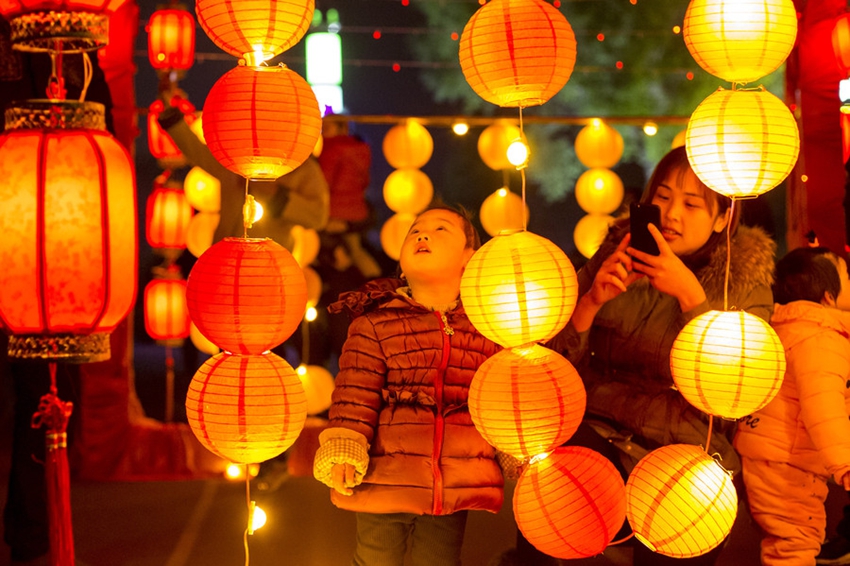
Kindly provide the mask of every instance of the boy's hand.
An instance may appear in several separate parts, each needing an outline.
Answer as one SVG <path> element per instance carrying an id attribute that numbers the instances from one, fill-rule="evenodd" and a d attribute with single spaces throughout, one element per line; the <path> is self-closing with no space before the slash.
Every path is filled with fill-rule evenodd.
<path id="1" fill-rule="evenodd" d="M 841 479 L 841 483 L 845 490 L 850 491 L 850 470 L 843 475 Z"/>
<path id="2" fill-rule="evenodd" d="M 351 488 L 356 486 L 355 479 L 355 467 L 351 464 L 334 464 L 331 470 L 331 476 L 334 489 L 342 495 L 352 495 L 353 491 Z"/>

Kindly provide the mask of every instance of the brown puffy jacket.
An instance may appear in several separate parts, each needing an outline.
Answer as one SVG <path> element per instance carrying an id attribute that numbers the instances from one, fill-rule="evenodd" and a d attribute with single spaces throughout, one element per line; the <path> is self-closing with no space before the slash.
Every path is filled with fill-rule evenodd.
<path id="1" fill-rule="evenodd" d="M 346 309 L 355 314 L 364 310 L 375 309 L 353 319 L 340 360 L 340 367 L 329 415 L 329 428 L 341 427 L 361 433 L 370 445 L 368 469 L 362 482 L 350 497 L 332 491 L 332 500 L 339 508 L 376 513 L 402 512 L 439 515 L 467 509 L 499 511 L 503 498 L 503 476 L 495 457 L 495 449 L 484 440 L 473 425 L 467 403 L 469 386 L 477 367 L 500 348 L 476 331 L 460 306 L 443 314 L 425 308 L 403 294 L 391 291 L 384 282 L 384 290 L 372 285 L 372 291 L 347 293 L 332 311 Z"/>

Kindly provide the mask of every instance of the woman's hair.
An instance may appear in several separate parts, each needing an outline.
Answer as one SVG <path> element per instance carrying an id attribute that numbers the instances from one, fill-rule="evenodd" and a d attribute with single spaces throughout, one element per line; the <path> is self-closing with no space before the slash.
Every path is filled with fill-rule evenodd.
<path id="1" fill-rule="evenodd" d="M 801 247 L 787 253 L 776 265 L 776 276 L 773 288 L 774 300 L 780 304 L 786 304 L 793 301 L 804 300 L 820 303 L 827 292 L 835 299 L 841 291 L 841 283 L 838 272 L 837 257 L 828 248 L 818 247 Z"/>

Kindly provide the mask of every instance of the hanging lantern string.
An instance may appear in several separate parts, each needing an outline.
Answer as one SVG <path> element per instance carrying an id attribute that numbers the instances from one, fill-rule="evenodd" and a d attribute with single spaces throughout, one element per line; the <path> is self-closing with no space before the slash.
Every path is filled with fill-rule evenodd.
<path id="1" fill-rule="evenodd" d="M 248 239 L 247 229 L 252 228 L 255 210 L 255 205 L 253 196 L 249 194 L 249 179 L 246 177 L 245 190 L 245 202 L 243 206 L 243 238 Z"/>
<path id="2" fill-rule="evenodd" d="M 731 257 L 731 225 L 735 212 L 736 198 L 731 196 L 731 201 L 726 228 L 726 259 L 724 283 L 724 311 L 728 311 L 728 293 L 730 273 Z"/>
<path id="3" fill-rule="evenodd" d="M 65 100 L 66 90 L 64 87 L 64 77 L 62 76 L 63 54 L 61 41 L 55 41 L 56 51 L 49 51 L 49 55 L 51 63 L 51 73 L 48 79 L 46 90 L 47 98 L 53 100 Z"/>
<path id="4" fill-rule="evenodd" d="M 522 212 L 526 211 L 526 165 L 524 165 L 520 168 L 521 184 L 522 206 Z M 523 106 L 518 106 L 519 114 L 519 119 L 520 139 L 522 143 L 525 143 L 525 138 L 523 122 Z M 527 219 L 526 214 L 522 213 L 522 230 L 527 232 Z"/>
<path id="5" fill-rule="evenodd" d="M 249 551 L 248 536 L 253 533 L 252 523 L 253 521 L 253 514 L 252 503 L 250 495 L 250 481 L 249 468 L 248 464 L 244 464 L 244 471 L 246 490 L 246 500 L 248 512 L 248 518 L 246 528 L 243 535 L 243 541 L 245 553 L 245 566 L 249 566 Z"/>
<path id="6" fill-rule="evenodd" d="M 87 52 L 84 51 L 82 54 L 83 59 L 84 75 L 84 83 L 80 94 L 79 101 L 82 102 L 84 101 L 90 84 L 93 76 L 93 68 L 92 63 L 90 57 Z"/>
<path id="7" fill-rule="evenodd" d="M 712 435 L 713 429 L 713 415 L 709 414 L 707 437 L 705 447 L 706 453 L 709 453 L 710 447 L 710 443 Z"/>
<path id="8" fill-rule="evenodd" d="M 629 540 L 634 537 L 634 532 L 632 532 L 620 539 L 613 541 L 611 541 L 608 545 L 609 547 L 618 545 L 628 541 Z"/>
<path id="9" fill-rule="evenodd" d="M 301 322 L 302 336 L 302 350 L 301 363 L 306 366 L 308 364 L 310 343 L 309 328 L 309 324 L 305 317 Z"/>

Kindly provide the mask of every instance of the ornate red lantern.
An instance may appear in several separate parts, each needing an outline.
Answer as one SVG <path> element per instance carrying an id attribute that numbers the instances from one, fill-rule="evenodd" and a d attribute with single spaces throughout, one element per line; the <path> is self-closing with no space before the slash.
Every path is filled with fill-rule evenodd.
<path id="1" fill-rule="evenodd" d="M 0 289 L 0 320 L 10 335 L 9 352 L 11 357 L 62 359 L 68 361 L 95 361 L 109 358 L 108 334 L 124 319 L 135 301 L 137 286 L 137 246 L 135 178 L 131 158 L 126 150 L 105 129 L 104 106 L 93 102 L 32 101 L 6 110 L 6 131 L 0 138 L 0 221 L 5 233 L 0 242 Z"/>
<path id="2" fill-rule="evenodd" d="M 194 61 L 195 39 L 195 23 L 191 13 L 179 6 L 157 10 L 152 15 L 146 29 L 148 36 L 148 55 L 151 66 L 157 70 L 185 70 L 191 67 Z"/>
<path id="3" fill-rule="evenodd" d="M 126 0 L 0 0 L 0 13 L 10 22 L 12 42 L 19 50 L 34 51 L 78 51 L 99 49 L 108 43 L 108 29 L 109 15 L 123 4 Z"/>
<path id="4" fill-rule="evenodd" d="M 147 199 L 146 212 L 146 238 L 149 245 L 154 249 L 161 250 L 164 255 L 174 255 L 169 250 L 179 251 L 186 248 L 187 236 L 190 221 L 193 215 L 193 209 L 180 185 L 170 181 L 163 182 L 159 178 L 155 183 L 155 189 Z"/>
<path id="5" fill-rule="evenodd" d="M 144 296 L 144 322 L 146 331 L 151 338 L 168 346 L 178 345 L 189 336 L 190 328 L 190 321 L 186 301 L 186 281 L 182 278 L 179 267 L 172 265 L 160 272 L 158 277 L 149 282 L 145 289 Z"/>
<path id="6" fill-rule="evenodd" d="M 204 252 L 195 264 L 188 278 L 187 299 L 190 317 L 204 336 L 223 349 L 234 354 L 261 354 L 286 340 L 294 331 L 302 319 L 306 306 L 307 290 L 303 271 L 289 252 L 271 239 L 225 238 Z"/>
<path id="7" fill-rule="evenodd" d="M 148 128 L 148 147 L 151 155 L 159 161 L 161 166 L 166 169 L 178 168 L 185 165 L 186 161 L 182 153 L 168 134 L 159 124 L 158 117 L 165 109 L 164 103 L 160 100 L 155 100 L 149 108 L 147 124 Z M 194 120 L 194 106 L 187 100 L 176 98 L 173 102 L 182 112 L 187 123 L 192 124 Z"/>

